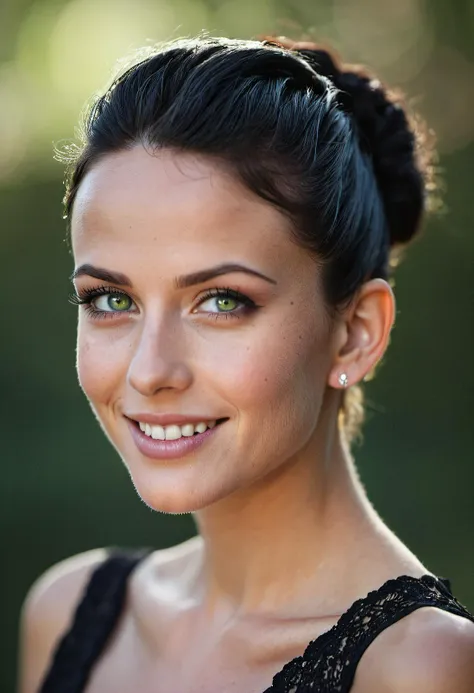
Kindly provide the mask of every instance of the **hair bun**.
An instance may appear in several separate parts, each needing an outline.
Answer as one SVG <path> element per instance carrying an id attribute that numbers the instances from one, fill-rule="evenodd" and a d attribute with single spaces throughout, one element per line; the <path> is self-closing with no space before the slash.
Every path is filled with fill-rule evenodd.
<path id="1" fill-rule="evenodd" d="M 362 68 L 343 64 L 333 52 L 310 42 L 294 42 L 285 38 L 268 38 L 265 42 L 293 51 L 303 58 L 319 74 L 329 78 L 340 91 L 339 100 L 342 109 L 351 114 L 358 128 L 361 148 L 371 156 L 375 175 L 383 201 L 390 234 L 391 246 L 408 242 L 417 232 L 424 208 L 425 196 L 425 173 L 417 155 L 417 139 L 415 131 L 411 128 L 405 111 L 395 98 L 387 93 L 381 83 Z"/>

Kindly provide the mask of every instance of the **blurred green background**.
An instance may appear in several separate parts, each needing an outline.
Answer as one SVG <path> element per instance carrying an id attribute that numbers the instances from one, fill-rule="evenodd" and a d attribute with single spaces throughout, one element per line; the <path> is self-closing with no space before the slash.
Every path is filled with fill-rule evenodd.
<path id="1" fill-rule="evenodd" d="M 167 517 L 151 511 L 138 499 L 126 472 L 97 425 L 78 386 L 75 371 L 75 309 L 67 301 L 72 260 L 66 246 L 61 204 L 63 170 L 53 159 L 53 144 L 72 137 L 80 110 L 91 94 L 108 82 L 118 58 L 145 44 L 203 31 L 247 38 L 265 32 L 330 41 L 347 60 L 371 65 L 383 79 L 402 87 L 438 135 L 446 213 L 431 220 L 396 275 L 398 314 L 391 347 L 376 380 L 367 386 L 370 412 L 363 445 L 355 449 L 359 468 L 372 500 L 385 520 L 434 573 L 451 578 L 456 596 L 474 611 L 474 490 L 474 230 L 473 177 L 474 155 L 474 1 L 456 0 L 240 0 L 0 0 L 0 240 L 3 313 L 0 344 L 1 432 L 2 633 L 1 637 L 0 692 L 15 690 L 18 615 L 23 598 L 34 579 L 52 563 L 77 552 L 103 545 L 169 546 L 194 533 L 191 517 Z"/>

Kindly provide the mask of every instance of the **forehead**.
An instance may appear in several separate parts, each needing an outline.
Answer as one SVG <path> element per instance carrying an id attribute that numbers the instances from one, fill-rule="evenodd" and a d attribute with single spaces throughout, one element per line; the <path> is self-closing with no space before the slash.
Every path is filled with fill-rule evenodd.
<path id="1" fill-rule="evenodd" d="M 280 250 L 289 245 L 288 221 L 279 211 L 249 191 L 221 166 L 203 157 L 163 150 L 154 155 L 149 154 L 142 146 L 137 146 L 133 149 L 105 156 L 91 168 L 80 185 L 74 204 L 71 226 L 74 251 L 79 251 L 86 245 L 101 243 L 129 243 L 144 246 L 158 242 L 161 246 L 195 244 L 242 246 L 251 243 L 255 250 L 261 248 L 270 253 L 277 246 Z"/>
<path id="2" fill-rule="evenodd" d="M 90 169 L 80 184 L 74 204 L 71 222 L 72 246 L 76 267 L 87 263 L 128 275 L 135 286 L 144 291 L 154 291 L 156 287 L 173 286 L 174 277 L 201 271 L 222 264 L 243 264 L 272 278 L 279 284 L 279 291 L 301 296 L 320 290 L 321 277 L 315 258 L 293 241 L 288 219 L 273 206 L 250 191 L 221 165 L 204 157 L 163 150 L 152 156 L 141 145 L 132 149 L 105 156 Z"/>

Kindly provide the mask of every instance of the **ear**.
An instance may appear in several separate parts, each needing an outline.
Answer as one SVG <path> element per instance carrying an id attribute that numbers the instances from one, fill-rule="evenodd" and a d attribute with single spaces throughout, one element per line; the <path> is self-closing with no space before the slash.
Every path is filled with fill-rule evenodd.
<path id="1" fill-rule="evenodd" d="M 390 285 L 384 280 L 379 278 L 365 282 L 348 309 L 336 331 L 336 351 L 332 367 L 329 373 L 328 384 L 332 387 L 340 389 L 344 386 L 338 381 L 341 374 L 345 373 L 347 377 L 347 385 L 355 384 L 368 375 L 382 357 L 388 345 L 395 314 L 395 299 Z"/>

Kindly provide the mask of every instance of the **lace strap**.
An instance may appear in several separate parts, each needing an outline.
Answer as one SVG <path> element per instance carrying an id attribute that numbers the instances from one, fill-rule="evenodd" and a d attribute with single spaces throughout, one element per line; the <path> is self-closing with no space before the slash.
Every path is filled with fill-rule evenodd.
<path id="1" fill-rule="evenodd" d="M 150 551 L 146 549 L 135 551 L 126 551 L 113 549 L 105 560 L 93 572 L 82 597 L 76 608 L 70 628 L 63 636 L 56 647 L 50 668 L 45 677 L 38 693 L 80 693 L 85 687 L 93 665 L 102 651 L 120 616 L 126 597 L 128 577 L 135 567 Z"/>
<path id="2" fill-rule="evenodd" d="M 428 606 L 435 607 L 466 618 L 474 622 L 474 616 L 457 601 L 451 592 L 449 581 L 425 575 L 420 578 L 404 576 L 389 580 L 379 589 L 369 593 L 365 598 L 357 600 L 341 617 L 335 626 L 308 645 L 303 655 L 292 660 L 274 677 L 273 684 L 265 693 L 345 693 L 349 693 L 355 676 L 356 669 L 363 654 L 376 637 L 384 630 L 417 609 Z"/>
<path id="3" fill-rule="evenodd" d="M 389 591 L 375 599 L 372 604 L 367 606 L 357 615 L 352 637 L 352 644 L 348 651 L 349 661 L 340 678 L 340 693 L 345 693 L 350 690 L 355 676 L 357 666 L 362 656 L 372 642 L 382 631 L 416 610 L 423 607 L 435 607 L 447 612 L 466 618 L 474 622 L 474 616 L 452 595 L 449 581 L 445 579 L 438 579 L 428 574 L 417 579 L 406 576 L 402 576 L 398 585 L 394 583 Z"/>

